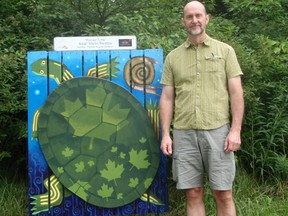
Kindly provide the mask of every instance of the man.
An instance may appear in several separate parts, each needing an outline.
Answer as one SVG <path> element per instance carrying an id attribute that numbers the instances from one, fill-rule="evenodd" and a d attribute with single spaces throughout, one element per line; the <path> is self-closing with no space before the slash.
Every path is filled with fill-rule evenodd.
<path id="1" fill-rule="evenodd" d="M 206 34 L 205 29 L 209 21 L 209 17 L 203 4 L 197 1 L 191 1 L 184 8 L 184 15 L 181 22 L 187 31 L 188 37 L 186 42 L 169 53 L 165 59 L 163 75 L 161 81 L 163 88 L 160 103 L 160 114 L 162 129 L 161 151 L 167 156 L 173 154 L 173 178 L 177 183 L 177 189 L 186 189 L 187 216 L 205 216 L 205 209 L 203 200 L 204 188 L 204 172 L 208 175 L 210 186 L 213 191 L 217 206 L 217 216 L 237 215 L 232 193 L 232 185 L 235 175 L 235 169 L 234 152 L 240 147 L 241 141 L 240 135 L 244 108 L 244 103 L 241 79 L 242 72 L 239 65 L 233 47 L 211 38 Z M 174 117 L 173 144 L 169 134 L 171 122 Z M 230 125 L 229 107 L 231 107 L 232 120 Z"/>

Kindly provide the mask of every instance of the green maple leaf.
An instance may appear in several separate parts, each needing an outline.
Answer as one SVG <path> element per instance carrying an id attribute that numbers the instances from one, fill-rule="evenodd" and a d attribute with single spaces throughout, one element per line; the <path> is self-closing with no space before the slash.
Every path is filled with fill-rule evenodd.
<path id="1" fill-rule="evenodd" d="M 147 150 L 140 150 L 139 153 L 135 150 L 133 148 L 129 153 L 130 158 L 129 162 L 139 170 L 139 169 L 144 168 L 144 169 L 149 167 L 150 166 L 150 162 L 147 160 L 145 159 L 148 157 Z"/>
<path id="2" fill-rule="evenodd" d="M 82 172 L 84 171 L 85 167 L 84 162 L 82 161 L 80 162 L 75 164 L 76 169 L 75 170 L 77 173 Z"/>
<path id="3" fill-rule="evenodd" d="M 112 154 L 113 153 L 117 152 L 118 148 L 116 147 L 112 147 L 111 150 Z"/>
<path id="4" fill-rule="evenodd" d="M 104 184 L 101 186 L 101 189 L 97 191 L 97 193 L 100 197 L 105 198 L 111 197 L 111 196 L 114 191 L 115 190 L 111 187 L 108 187 L 108 185 Z"/>
<path id="5" fill-rule="evenodd" d="M 119 193 L 118 195 L 117 193 L 117 199 L 123 199 L 123 193 Z"/>
<path id="6" fill-rule="evenodd" d="M 90 167 L 94 166 L 95 164 L 95 162 L 91 160 L 90 160 L 87 162 Z"/>
<path id="7" fill-rule="evenodd" d="M 78 97 L 76 101 L 72 101 L 65 99 L 64 100 L 65 111 L 61 113 L 62 115 L 66 117 L 70 117 L 74 112 L 75 114 L 75 111 L 79 110 L 83 105 L 79 98 Z M 59 106 L 63 106 L 60 102 L 59 105 L 57 103 L 55 106 L 55 110 L 58 110 L 60 107 Z"/>
<path id="8" fill-rule="evenodd" d="M 124 170 L 123 164 L 116 165 L 114 161 L 108 160 L 108 163 L 106 163 L 106 168 L 108 169 L 104 169 L 100 171 L 102 177 L 108 180 L 109 181 L 114 180 L 114 182 L 117 178 L 121 178 L 121 176 Z M 116 182 L 115 183 L 116 185 Z"/>
<path id="9" fill-rule="evenodd" d="M 137 178 L 130 178 L 130 180 L 129 187 L 134 188 L 139 184 L 139 179 Z"/>
<path id="10" fill-rule="evenodd" d="M 125 159 L 126 155 L 125 153 L 121 152 L 120 154 L 120 158 Z"/>
<path id="11" fill-rule="evenodd" d="M 146 143 L 147 140 L 145 139 L 147 138 L 141 137 L 141 139 L 139 139 L 139 142 L 143 144 Z"/>
<path id="12" fill-rule="evenodd" d="M 73 155 L 74 151 L 75 150 L 68 148 L 70 147 L 66 147 L 65 150 L 62 151 L 62 155 L 67 158 L 67 157 L 71 157 Z"/>
<path id="13" fill-rule="evenodd" d="M 63 167 L 58 167 L 57 170 L 59 174 L 60 172 L 60 174 L 64 173 L 64 171 Z"/>

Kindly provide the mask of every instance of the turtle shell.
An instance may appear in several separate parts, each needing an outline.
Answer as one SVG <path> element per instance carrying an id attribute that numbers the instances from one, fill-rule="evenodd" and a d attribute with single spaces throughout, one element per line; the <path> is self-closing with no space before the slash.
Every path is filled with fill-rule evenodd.
<path id="1" fill-rule="evenodd" d="M 113 208 L 125 205 L 139 198 L 150 186 L 156 174 L 159 164 L 160 157 L 159 152 L 159 145 L 151 123 L 146 111 L 131 93 L 114 83 L 106 80 L 90 77 L 74 78 L 60 84 L 48 97 L 44 105 L 40 110 L 38 122 L 38 137 L 40 146 L 50 168 L 64 186 L 73 193 L 89 203 L 101 207 Z"/>

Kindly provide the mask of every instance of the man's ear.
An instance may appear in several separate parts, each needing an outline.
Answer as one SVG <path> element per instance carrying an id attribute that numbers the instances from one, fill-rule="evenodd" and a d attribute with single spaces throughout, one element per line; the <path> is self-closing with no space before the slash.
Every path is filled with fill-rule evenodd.
<path id="1" fill-rule="evenodd" d="M 181 20 L 181 24 L 184 26 L 185 26 L 183 17 Z"/>
<path id="2" fill-rule="evenodd" d="M 208 13 L 206 16 L 206 25 L 209 23 L 210 19 L 210 15 Z"/>

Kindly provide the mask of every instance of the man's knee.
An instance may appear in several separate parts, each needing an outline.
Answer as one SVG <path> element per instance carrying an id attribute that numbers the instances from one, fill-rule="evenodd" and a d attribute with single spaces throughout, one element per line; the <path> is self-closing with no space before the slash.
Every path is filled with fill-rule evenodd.
<path id="1" fill-rule="evenodd" d="M 219 191 L 215 190 L 213 192 L 215 198 L 217 202 L 224 202 L 224 203 L 233 201 L 233 197 L 232 190 L 223 191 Z"/>
<path id="2" fill-rule="evenodd" d="M 186 195 L 187 199 L 202 199 L 204 193 L 204 189 L 202 188 L 190 188 L 192 189 L 187 189 L 186 191 Z"/>

